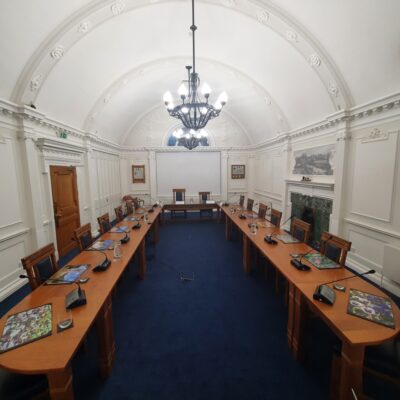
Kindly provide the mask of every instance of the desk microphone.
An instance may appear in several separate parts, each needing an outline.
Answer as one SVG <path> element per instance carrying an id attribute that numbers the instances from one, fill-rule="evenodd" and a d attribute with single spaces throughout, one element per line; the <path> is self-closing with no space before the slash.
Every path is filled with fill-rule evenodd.
<path id="1" fill-rule="evenodd" d="M 263 240 L 269 244 L 277 244 L 278 242 L 272 238 L 277 235 L 274 234 L 269 234 L 271 235 L 266 235 Z M 279 225 L 278 229 L 279 229 L 283 226 L 290 220 L 295 216 L 293 215 L 291 215 L 288 219 L 281 224 Z"/>
<path id="2" fill-rule="evenodd" d="M 345 280 L 351 279 L 355 277 L 360 277 L 369 274 L 374 274 L 375 270 L 372 269 L 362 274 L 355 274 L 349 277 L 339 279 L 331 281 L 328 282 L 321 285 L 318 285 L 315 290 L 313 295 L 313 299 L 324 303 L 329 305 L 333 305 L 335 301 L 336 297 L 336 295 L 333 289 L 326 285 L 340 281 Z"/>
<path id="3" fill-rule="evenodd" d="M 302 254 L 300 258 L 295 258 L 291 260 L 291 264 L 297 269 L 303 271 L 309 271 L 311 268 L 307 265 L 302 263 L 302 259 L 308 254 L 314 250 L 312 247 L 310 250 L 303 254 Z M 332 239 L 332 235 L 329 235 L 328 238 L 321 242 L 325 244 L 327 242 Z"/>
<path id="4" fill-rule="evenodd" d="M 114 234 L 125 234 L 125 236 L 120 240 L 121 244 L 125 244 L 129 242 L 130 238 L 131 237 L 129 237 L 127 232 L 114 232 L 110 231 L 106 233 L 111 234 L 109 233 Z"/>
<path id="5" fill-rule="evenodd" d="M 105 259 L 103 261 L 93 268 L 93 272 L 97 272 L 104 271 L 111 265 L 111 261 L 109 260 L 107 255 L 104 251 L 93 248 L 89 248 L 91 249 L 86 249 L 83 251 L 93 251 L 98 252 L 104 255 Z"/>

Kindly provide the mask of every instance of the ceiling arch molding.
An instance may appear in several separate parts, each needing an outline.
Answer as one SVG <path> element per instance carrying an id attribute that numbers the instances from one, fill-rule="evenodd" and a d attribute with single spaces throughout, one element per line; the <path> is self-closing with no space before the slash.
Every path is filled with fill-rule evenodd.
<path id="1" fill-rule="evenodd" d="M 153 70 L 174 63 L 180 68 L 188 57 L 177 56 L 154 60 L 145 64 L 137 66 L 117 79 L 103 91 L 96 101 L 85 119 L 83 129 L 89 131 L 94 129 L 96 116 L 100 114 L 107 106 L 112 98 L 118 95 L 118 92 L 124 88 L 127 83 L 135 79 L 142 79 L 145 74 Z M 230 65 L 217 61 L 202 57 L 198 57 L 198 61 L 203 61 L 211 64 L 218 68 L 225 68 L 229 73 L 234 74 L 235 78 L 241 80 L 251 87 L 260 98 L 260 101 L 270 110 L 276 119 L 276 125 L 279 126 L 281 131 L 287 131 L 291 129 L 289 122 L 282 109 L 277 103 L 273 97 L 266 89 L 245 73 Z M 138 121 L 141 117 L 139 115 Z"/>
<path id="2" fill-rule="evenodd" d="M 47 37 L 29 59 L 19 77 L 12 94 L 11 100 L 17 103 L 29 104 L 34 103 L 44 82 L 57 62 L 62 62 L 63 55 L 84 36 L 109 19 L 142 7 L 150 6 L 154 7 L 161 3 L 176 2 L 176 0 L 114 0 L 108 1 L 96 0 L 81 8 L 67 18 L 55 29 Z M 296 51 L 300 52 L 306 61 L 319 77 L 329 96 L 335 110 L 350 108 L 353 104 L 350 92 L 338 69 L 330 58 L 328 54 L 312 35 L 291 16 L 269 1 L 251 0 L 197 0 L 200 2 L 226 8 L 250 17 L 267 28 L 274 31 L 291 44 Z"/>

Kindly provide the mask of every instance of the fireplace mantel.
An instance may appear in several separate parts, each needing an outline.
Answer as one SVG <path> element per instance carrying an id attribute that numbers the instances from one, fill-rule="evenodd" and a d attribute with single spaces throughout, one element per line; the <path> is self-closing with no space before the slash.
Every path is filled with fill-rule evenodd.
<path id="1" fill-rule="evenodd" d="M 296 180 L 286 179 L 285 181 L 288 185 L 292 185 L 304 187 L 310 187 L 318 189 L 333 191 L 334 191 L 334 183 L 324 182 L 310 181 L 306 181 Z"/>

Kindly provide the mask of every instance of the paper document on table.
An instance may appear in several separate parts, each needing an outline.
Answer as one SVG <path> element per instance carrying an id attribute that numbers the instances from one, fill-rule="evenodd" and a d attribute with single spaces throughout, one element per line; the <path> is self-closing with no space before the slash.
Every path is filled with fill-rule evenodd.
<path id="1" fill-rule="evenodd" d="M 213 200 L 206 200 L 206 204 L 215 204 L 215 201 Z"/>
<path id="2" fill-rule="evenodd" d="M 180 205 L 185 204 L 185 202 L 183 201 L 175 201 L 175 204 Z"/>

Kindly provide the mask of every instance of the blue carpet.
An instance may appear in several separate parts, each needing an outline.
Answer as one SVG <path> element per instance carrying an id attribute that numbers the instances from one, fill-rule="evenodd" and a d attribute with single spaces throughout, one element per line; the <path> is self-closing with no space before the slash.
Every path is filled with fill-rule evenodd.
<path id="1" fill-rule="evenodd" d="M 114 301 L 114 322 L 117 351 L 112 377 L 105 381 L 98 380 L 96 372 L 94 341 L 90 341 L 92 348 L 74 363 L 76 395 L 78 399 L 287 399 L 328 398 L 328 388 L 325 380 L 318 379 L 311 371 L 294 361 L 288 348 L 286 336 L 287 310 L 281 300 L 260 276 L 247 277 L 243 272 L 241 246 L 237 243 L 225 242 L 224 225 L 213 222 L 200 222 L 167 224 L 163 227 L 155 258 L 148 263 L 148 271 L 144 282 L 136 280 L 137 267 L 132 265 L 118 287 L 117 296 Z M 180 271 L 189 276 L 194 272 L 196 279 L 192 282 L 181 282 Z M 330 364 L 324 366 L 327 376 Z"/>

